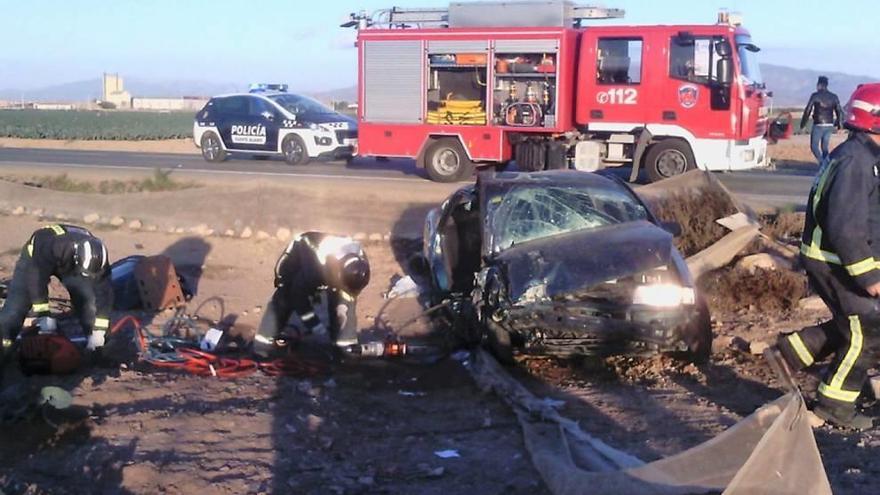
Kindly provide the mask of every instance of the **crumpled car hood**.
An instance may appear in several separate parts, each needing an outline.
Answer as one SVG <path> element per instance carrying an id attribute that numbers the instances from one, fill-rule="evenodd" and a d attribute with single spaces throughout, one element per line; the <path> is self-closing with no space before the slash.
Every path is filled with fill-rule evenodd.
<path id="1" fill-rule="evenodd" d="M 583 231 L 577 231 L 528 242 L 505 250 L 495 258 L 508 279 L 508 294 L 513 304 L 555 297 L 587 288 L 606 281 L 621 278 L 670 264 L 673 248 L 673 235 L 646 220 Z"/>

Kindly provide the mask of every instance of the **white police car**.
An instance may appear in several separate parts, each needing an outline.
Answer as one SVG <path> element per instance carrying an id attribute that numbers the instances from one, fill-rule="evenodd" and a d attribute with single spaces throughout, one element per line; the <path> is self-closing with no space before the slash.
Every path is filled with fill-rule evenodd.
<path id="1" fill-rule="evenodd" d="M 229 154 L 280 155 L 291 165 L 301 165 L 313 158 L 348 159 L 356 152 L 357 140 L 357 124 L 355 119 L 336 112 L 313 99 L 287 92 L 287 85 L 252 85 L 250 93 L 234 94 L 213 97 L 195 117 L 193 132 L 195 145 L 200 148 L 204 159 L 210 162 L 224 161 Z"/>

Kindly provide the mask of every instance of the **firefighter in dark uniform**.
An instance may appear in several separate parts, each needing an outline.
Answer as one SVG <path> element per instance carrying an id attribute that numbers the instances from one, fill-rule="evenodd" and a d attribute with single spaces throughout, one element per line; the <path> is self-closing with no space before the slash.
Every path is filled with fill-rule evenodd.
<path id="1" fill-rule="evenodd" d="M 73 308 L 80 321 L 82 329 L 87 338 L 87 349 L 94 350 L 103 347 L 108 327 L 112 301 L 108 252 L 102 241 L 83 228 L 59 224 L 46 226 L 34 232 L 25 246 L 15 267 L 5 303 L 0 312 L 0 336 L 15 340 L 29 311 L 36 315 L 41 332 L 55 332 L 56 322 L 50 315 L 48 285 L 52 276 L 57 277 L 68 290 Z"/>
<path id="2" fill-rule="evenodd" d="M 296 313 L 306 332 L 318 334 L 326 332 L 335 344 L 342 347 L 357 343 L 356 298 L 369 281 L 370 267 L 361 245 L 349 238 L 317 232 L 308 232 L 299 236 L 290 243 L 275 265 L 275 291 L 268 305 L 254 341 L 254 349 L 257 354 L 267 356 L 285 338 L 284 331 L 291 316 Z"/>
<path id="3" fill-rule="evenodd" d="M 871 349 L 880 338 L 880 214 L 880 83 L 862 85 L 854 92 L 847 108 L 845 125 L 851 132 L 848 139 L 834 150 L 820 170 L 810 195 L 801 249 L 801 257 L 813 288 L 829 307 L 834 317 L 831 321 L 781 337 L 777 345 L 786 364 L 795 369 L 803 369 L 834 354 L 834 358 L 818 388 L 818 400 L 814 412 L 823 419 L 839 426 L 857 429 L 866 429 L 872 427 L 872 419 L 857 412 L 856 401 L 867 378 L 867 371 L 873 364 Z"/>

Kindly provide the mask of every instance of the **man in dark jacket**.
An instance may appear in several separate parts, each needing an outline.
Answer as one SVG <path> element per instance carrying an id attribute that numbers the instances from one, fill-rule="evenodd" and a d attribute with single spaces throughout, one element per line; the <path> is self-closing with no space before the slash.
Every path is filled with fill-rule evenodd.
<path id="1" fill-rule="evenodd" d="M 338 346 L 346 346 L 357 343 L 356 298 L 369 281 L 370 273 L 369 263 L 360 244 L 347 237 L 336 236 L 318 232 L 306 232 L 292 241 L 276 263 L 275 272 L 275 291 L 268 305 L 254 341 L 254 352 L 265 357 L 285 338 L 284 329 L 295 312 L 305 331 L 318 334 L 327 332 L 331 340 Z"/>
<path id="2" fill-rule="evenodd" d="M 817 91 L 812 94 L 805 108 L 800 125 L 801 130 L 805 127 L 808 117 L 812 114 L 813 125 L 811 131 L 811 150 L 820 165 L 824 159 L 828 157 L 830 137 L 836 129 L 841 129 L 841 121 L 842 111 L 838 96 L 828 90 L 828 77 L 820 76 L 817 83 Z"/>
<path id="3" fill-rule="evenodd" d="M 858 413 L 855 403 L 867 378 L 867 370 L 876 363 L 872 358 L 872 348 L 880 338 L 880 214 L 880 83 L 862 85 L 854 92 L 847 109 L 846 126 L 852 131 L 848 140 L 836 148 L 821 167 L 809 199 L 801 249 L 801 257 L 812 287 L 831 310 L 833 319 L 818 326 L 808 327 L 780 338 L 777 349 L 788 366 L 795 369 L 803 369 L 834 354 L 834 358 L 818 388 L 818 400 L 814 412 L 822 418 L 839 426 L 860 429 L 871 428 L 873 419 Z"/>
<path id="4" fill-rule="evenodd" d="M 102 241 L 83 228 L 69 225 L 48 225 L 34 232 L 23 249 L 14 270 L 6 301 L 0 312 L 0 337 L 14 340 L 20 331 L 25 318 L 30 310 L 38 317 L 38 325 L 42 332 L 55 332 L 56 322 L 50 315 L 48 285 L 52 276 L 58 278 L 69 292 L 72 305 L 80 321 L 83 331 L 88 338 L 87 347 L 90 351 L 103 347 L 112 307 L 112 296 L 108 252 Z"/>

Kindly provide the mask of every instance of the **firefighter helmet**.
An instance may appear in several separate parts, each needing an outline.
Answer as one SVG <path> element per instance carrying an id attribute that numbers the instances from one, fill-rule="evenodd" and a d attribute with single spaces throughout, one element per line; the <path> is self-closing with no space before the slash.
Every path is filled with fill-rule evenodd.
<path id="1" fill-rule="evenodd" d="M 880 134 L 880 83 L 860 84 L 855 91 L 854 91 L 846 108 L 845 125 L 852 130 L 858 130 L 876 134 Z"/>
<path id="2" fill-rule="evenodd" d="M 94 277 L 102 273 L 109 264 L 109 258 L 107 249 L 103 242 L 96 238 L 92 237 L 78 241 L 75 246 L 75 262 L 77 267 L 83 276 L 90 277 Z"/>
<path id="3" fill-rule="evenodd" d="M 345 291 L 353 295 L 357 295 L 368 285 L 370 278 L 370 268 L 369 263 L 365 257 L 349 254 L 344 257 L 342 261 L 341 279 L 342 285 Z"/>

